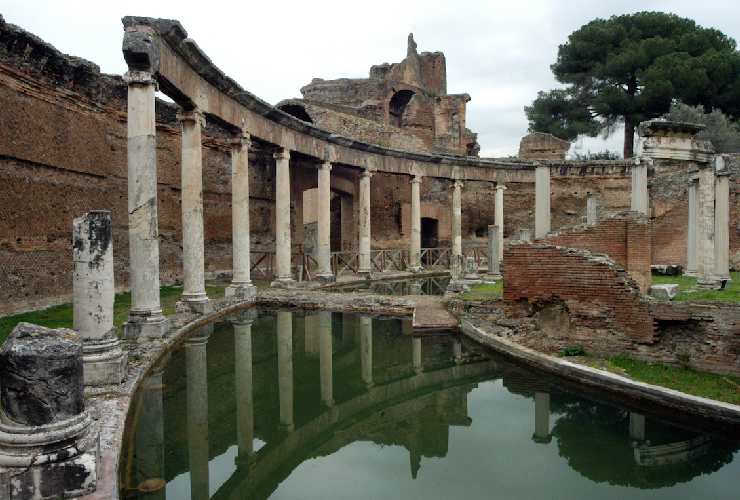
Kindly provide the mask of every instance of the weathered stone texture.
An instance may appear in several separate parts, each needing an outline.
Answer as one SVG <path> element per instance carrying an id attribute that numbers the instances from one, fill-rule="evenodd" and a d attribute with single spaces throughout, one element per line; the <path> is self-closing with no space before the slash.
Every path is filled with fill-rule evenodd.
<path id="1" fill-rule="evenodd" d="M 560 160 L 564 159 L 570 147 L 571 143 L 548 133 L 538 132 L 531 132 L 521 139 L 519 147 L 518 158 L 522 159 L 541 160 Z"/>

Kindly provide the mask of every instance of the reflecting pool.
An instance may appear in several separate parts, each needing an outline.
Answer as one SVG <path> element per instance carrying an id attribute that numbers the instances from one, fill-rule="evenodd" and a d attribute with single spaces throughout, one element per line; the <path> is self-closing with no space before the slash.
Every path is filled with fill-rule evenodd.
<path id="1" fill-rule="evenodd" d="M 396 296 L 411 295 L 444 295 L 450 280 L 449 276 L 437 276 L 423 278 L 366 282 L 357 284 L 339 285 L 335 287 L 334 291 L 367 292 L 384 295 L 392 295 Z"/>
<path id="2" fill-rule="evenodd" d="M 740 455 L 736 441 L 579 395 L 578 390 L 489 354 L 472 342 L 450 335 L 414 337 L 406 320 L 323 312 L 249 311 L 193 333 L 146 378 L 133 404 L 120 467 L 121 498 L 164 499 L 378 499 L 413 498 L 436 499 L 737 499 L 740 489 Z"/>

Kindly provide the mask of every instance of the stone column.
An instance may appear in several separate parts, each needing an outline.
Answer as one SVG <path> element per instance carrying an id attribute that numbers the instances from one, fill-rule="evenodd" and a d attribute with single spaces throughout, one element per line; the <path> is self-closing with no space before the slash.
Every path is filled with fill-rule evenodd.
<path id="1" fill-rule="evenodd" d="M 157 338 L 165 335 L 169 326 L 168 320 L 162 315 L 159 292 L 159 256 L 157 198 L 156 136 L 155 125 L 155 81 L 151 73 L 140 71 L 130 71 L 123 77 L 128 85 L 128 149 L 127 153 L 128 173 L 129 248 L 130 254 L 129 268 L 132 304 L 125 330 L 127 338 Z"/>
<path id="2" fill-rule="evenodd" d="M 232 141 L 231 158 L 232 217 L 232 250 L 233 272 L 232 281 L 225 291 L 225 296 L 246 299 L 253 298 L 257 292 L 251 281 L 250 233 L 249 182 L 249 149 L 251 145 L 250 135 L 243 131 L 240 137 Z"/>
<path id="3" fill-rule="evenodd" d="M 359 184 L 359 273 L 364 276 L 368 276 L 372 273 L 371 254 L 371 210 L 370 187 L 370 179 L 373 173 L 366 169 L 362 171 Z"/>
<path id="4" fill-rule="evenodd" d="M 249 459 L 253 453 L 254 424 L 253 384 L 252 361 L 252 334 L 251 327 L 257 313 L 253 308 L 245 311 L 232 321 L 234 331 L 235 353 L 235 374 L 237 433 L 238 460 Z"/>
<path id="5" fill-rule="evenodd" d="M 629 435 L 632 440 L 637 441 L 644 441 L 646 437 L 645 428 L 645 416 L 638 413 L 630 412 L 629 417 Z"/>
<path id="6" fill-rule="evenodd" d="M 642 213 L 649 217 L 648 175 L 649 158 L 638 158 L 632 166 L 631 175 L 631 210 Z"/>
<path id="7" fill-rule="evenodd" d="M 598 207 L 596 198 L 592 192 L 587 193 L 586 206 L 586 223 L 589 225 L 595 225 L 598 221 Z"/>
<path id="8" fill-rule="evenodd" d="M 541 443 L 549 443 L 551 440 L 551 436 L 549 430 L 550 398 L 549 393 L 541 392 L 535 392 L 534 401 L 535 399 L 535 431 L 532 439 L 536 442 Z"/>
<path id="9" fill-rule="evenodd" d="M 454 262 L 460 262 L 462 258 L 462 238 L 461 201 L 461 191 L 463 184 L 460 180 L 453 181 L 451 229 L 452 229 L 451 264 Z"/>
<path id="10" fill-rule="evenodd" d="M 212 309 L 205 290 L 203 200 L 202 150 L 201 145 L 201 128 L 205 126 L 205 117 L 198 109 L 177 113 L 181 126 L 181 192 L 183 267 L 183 290 L 180 308 L 203 314 Z"/>
<path id="11" fill-rule="evenodd" d="M 503 208 L 504 198 L 504 191 L 508 188 L 501 184 L 497 184 L 496 188 L 495 203 L 495 224 L 498 229 L 498 259 L 500 264 L 503 260 L 504 240 L 504 212 Z"/>
<path id="12" fill-rule="evenodd" d="M 535 238 L 540 239 L 546 237 L 549 232 L 551 227 L 550 194 L 550 170 L 549 166 L 537 165 L 535 171 Z"/>
<path id="13" fill-rule="evenodd" d="M 121 348 L 121 342 L 117 336 L 113 321 L 114 291 L 114 277 L 111 215 L 109 211 L 92 211 L 73 221 L 73 259 L 74 263 L 73 282 L 73 327 L 79 334 L 83 342 L 84 381 L 86 385 L 93 386 L 111 384 L 119 384 L 125 379 L 127 355 Z"/>
<path id="14" fill-rule="evenodd" d="M 698 173 L 697 208 L 697 225 L 696 229 L 697 249 L 697 285 L 702 288 L 714 289 L 719 287 L 720 283 L 716 276 L 715 254 L 715 171 L 712 164 L 701 166 Z"/>
<path id="15" fill-rule="evenodd" d="M 488 225 L 488 270 L 485 278 L 489 280 L 496 280 L 501 279 L 499 259 L 499 247 L 500 243 L 499 236 L 499 228 L 495 225 Z"/>
<path id="16" fill-rule="evenodd" d="M 697 234 L 696 230 L 697 224 L 697 203 L 698 177 L 690 172 L 690 179 L 688 189 L 688 223 L 687 246 L 687 266 L 684 275 L 689 276 L 697 276 Z"/>
<path id="17" fill-rule="evenodd" d="M 415 373 L 419 374 L 423 372 L 422 349 L 422 338 L 417 336 L 418 337 L 412 337 L 412 366 L 415 372 Z"/>
<path id="18" fill-rule="evenodd" d="M 213 327 L 207 326 L 196 332 L 185 340 L 186 368 L 188 455 L 190 478 L 191 498 L 195 500 L 209 499 L 209 439 L 208 416 L 208 380 L 207 357 L 207 343 Z"/>
<path id="19" fill-rule="evenodd" d="M 273 154 L 276 161 L 276 178 L 275 201 L 276 210 L 275 217 L 276 246 L 275 253 L 276 277 L 271 286 L 279 286 L 293 283 L 291 264 L 291 236 L 290 213 L 290 172 L 289 168 L 290 152 L 284 147 L 280 152 Z"/>
<path id="20" fill-rule="evenodd" d="M 730 280 L 729 265 L 729 234 L 730 218 L 729 189 L 730 173 L 727 169 L 716 174 L 715 189 L 715 275 L 719 280 Z"/>
<path id="21" fill-rule="evenodd" d="M 330 204 L 331 200 L 330 173 L 332 167 L 330 161 L 324 161 L 318 169 L 317 217 L 317 249 L 318 265 L 319 269 L 316 275 L 317 279 L 323 282 L 333 282 L 335 278 L 332 272 L 331 265 L 331 241 L 330 231 L 331 221 Z"/>
<path id="22" fill-rule="evenodd" d="M 419 272 L 422 270 L 421 263 L 421 214 L 420 189 L 422 177 L 418 175 L 414 175 L 410 181 L 411 187 L 411 230 L 409 244 L 409 265 L 408 270 L 411 272 Z"/>
<path id="23" fill-rule="evenodd" d="M 276 326 L 277 330 L 278 354 L 278 375 L 279 397 L 280 423 L 283 428 L 290 432 L 294 430 L 293 403 L 293 375 L 292 352 L 292 313 L 279 311 L 277 314 L 277 319 Z"/>
<path id="24" fill-rule="evenodd" d="M 332 312 L 323 311 L 318 313 L 319 354 L 321 399 L 324 404 L 329 407 L 334 406 L 333 391 L 333 361 L 332 357 L 333 353 L 332 338 Z"/>
<path id="25" fill-rule="evenodd" d="M 368 389 L 374 386 L 373 378 L 373 354 L 372 331 L 372 318 L 368 316 L 360 316 L 359 321 L 360 344 L 361 364 L 361 369 L 362 379 Z"/>

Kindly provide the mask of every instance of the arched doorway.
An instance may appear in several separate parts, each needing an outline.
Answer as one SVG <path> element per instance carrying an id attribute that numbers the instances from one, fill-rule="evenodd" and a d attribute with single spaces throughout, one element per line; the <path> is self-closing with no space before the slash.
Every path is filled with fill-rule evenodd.
<path id="1" fill-rule="evenodd" d="M 434 248 L 438 247 L 439 243 L 438 231 L 439 227 L 438 220 L 434 218 L 426 217 L 421 217 L 421 244 L 422 248 Z"/>
<path id="2" fill-rule="evenodd" d="M 416 93 L 410 90 L 399 90 L 391 98 L 388 105 L 389 117 L 389 123 L 394 126 L 401 128 L 403 125 L 403 115 L 410 101 Z"/>

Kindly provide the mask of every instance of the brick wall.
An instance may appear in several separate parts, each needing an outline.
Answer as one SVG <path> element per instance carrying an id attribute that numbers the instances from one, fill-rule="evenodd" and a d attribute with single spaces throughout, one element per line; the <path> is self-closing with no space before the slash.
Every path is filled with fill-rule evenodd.
<path id="1" fill-rule="evenodd" d="M 651 283 L 651 227 L 647 218 L 635 212 L 624 212 L 601 220 L 596 224 L 589 226 L 579 226 L 555 233 L 542 241 L 552 245 L 588 250 L 592 252 L 605 254 L 625 269 L 636 282 L 642 292 L 646 293 Z"/>
<path id="2" fill-rule="evenodd" d="M 559 334 L 568 342 L 578 341 L 594 352 L 618 352 L 636 343 L 652 343 L 656 338 L 647 300 L 641 295 L 637 283 L 615 262 L 603 257 L 598 257 L 586 251 L 535 243 L 508 245 L 504 253 L 504 301 L 511 303 L 526 303 L 544 318 L 553 316 L 562 318 L 558 322 Z M 553 311 L 553 307 L 561 312 Z"/>

